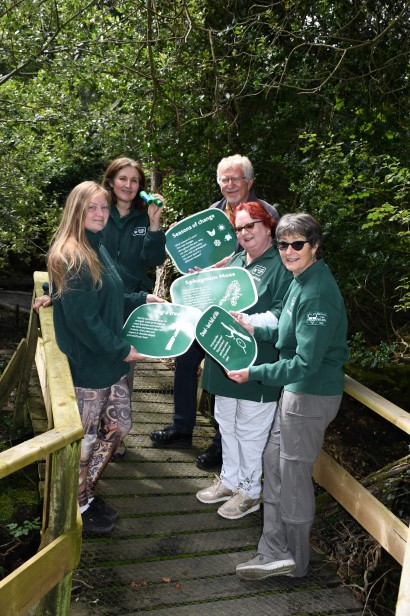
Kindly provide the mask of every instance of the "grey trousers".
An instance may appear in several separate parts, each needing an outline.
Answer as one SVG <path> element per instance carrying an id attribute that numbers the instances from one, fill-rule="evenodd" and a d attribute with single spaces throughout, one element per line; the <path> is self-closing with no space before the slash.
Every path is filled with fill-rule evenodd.
<path id="1" fill-rule="evenodd" d="M 326 427 L 335 418 L 343 396 L 323 396 L 295 393 L 283 391 L 263 456 L 264 482 L 264 520 L 263 533 L 258 544 L 258 552 L 273 560 L 293 558 L 296 564 L 293 576 L 302 577 L 308 573 L 310 554 L 309 536 L 315 513 L 315 499 L 312 478 L 312 470 L 323 443 Z"/>

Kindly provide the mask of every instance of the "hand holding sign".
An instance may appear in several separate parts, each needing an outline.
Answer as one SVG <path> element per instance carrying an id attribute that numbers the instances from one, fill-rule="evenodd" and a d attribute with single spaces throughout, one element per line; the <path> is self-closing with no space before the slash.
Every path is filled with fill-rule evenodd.
<path id="1" fill-rule="evenodd" d="M 235 232 L 227 216 L 220 209 L 212 208 L 188 217 L 172 226 L 166 233 L 166 249 L 178 270 L 184 274 L 195 267 L 206 268 L 215 264 L 234 251 L 237 243 Z"/>
<path id="2" fill-rule="evenodd" d="M 257 355 L 257 346 L 254 337 L 224 309 L 215 305 L 210 307 L 203 314 L 199 320 L 196 327 L 196 336 L 197 340 L 204 350 L 228 371 L 233 370 L 240 370 L 248 367 L 254 363 Z"/>

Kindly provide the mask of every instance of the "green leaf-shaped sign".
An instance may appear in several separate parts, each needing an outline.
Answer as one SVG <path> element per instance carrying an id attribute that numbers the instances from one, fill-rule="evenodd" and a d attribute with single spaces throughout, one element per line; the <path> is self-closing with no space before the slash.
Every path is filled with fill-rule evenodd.
<path id="1" fill-rule="evenodd" d="M 200 272 L 179 277 L 172 284 L 170 290 L 172 302 L 178 304 L 195 307 L 203 311 L 211 305 L 218 305 L 229 311 L 242 311 L 254 305 L 257 300 L 257 293 L 254 280 L 247 270 L 239 267 L 226 267 L 226 268 L 206 270 Z"/>
<path id="2" fill-rule="evenodd" d="M 196 336 L 197 340 L 204 350 L 227 370 L 234 370 L 245 369 L 254 363 L 257 355 L 257 345 L 253 336 L 226 311 L 224 309 L 214 305 L 209 307 L 203 314 L 199 320 L 196 327 Z"/>
<path id="3" fill-rule="evenodd" d="M 138 352 L 149 357 L 164 358 L 177 356 L 185 353 L 195 338 L 195 327 L 201 313 L 198 309 L 169 303 L 150 303 L 139 307 L 133 311 L 127 320 L 123 328 L 123 337 L 136 348 Z"/>
<path id="4" fill-rule="evenodd" d="M 211 208 L 188 217 L 171 227 L 166 233 L 166 249 L 178 270 L 184 274 L 195 267 L 205 268 L 213 265 L 225 257 L 233 253 L 237 243 L 236 235 L 228 218 L 221 209 Z"/>

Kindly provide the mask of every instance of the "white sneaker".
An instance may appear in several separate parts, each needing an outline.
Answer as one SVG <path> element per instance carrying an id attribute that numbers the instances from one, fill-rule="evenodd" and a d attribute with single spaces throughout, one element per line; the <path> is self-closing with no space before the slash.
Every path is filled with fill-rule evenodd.
<path id="1" fill-rule="evenodd" d="M 252 499 L 247 498 L 243 493 L 237 493 L 223 505 L 217 511 L 220 516 L 227 519 L 239 519 L 252 512 L 259 510 L 260 506 L 260 498 Z"/>
<path id="2" fill-rule="evenodd" d="M 196 495 L 197 499 L 201 502 L 206 504 L 210 503 L 210 504 L 222 501 L 226 501 L 230 499 L 233 494 L 232 490 L 228 489 L 222 482 L 219 478 L 216 478 L 211 486 L 207 488 L 200 490 Z"/>
<path id="3" fill-rule="evenodd" d="M 270 560 L 265 556 L 261 554 L 257 554 L 254 558 L 246 562 L 237 565 L 236 570 L 237 575 L 242 578 L 245 579 L 255 580 L 264 579 L 271 576 L 282 575 L 288 575 L 294 571 L 296 565 L 292 558 L 280 560 Z"/>

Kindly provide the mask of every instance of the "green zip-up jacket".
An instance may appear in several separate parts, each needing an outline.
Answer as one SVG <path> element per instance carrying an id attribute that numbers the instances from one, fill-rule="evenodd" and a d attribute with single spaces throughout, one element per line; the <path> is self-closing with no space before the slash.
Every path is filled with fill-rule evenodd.
<path id="1" fill-rule="evenodd" d="M 246 261 L 246 251 L 236 254 L 227 264 L 227 267 L 233 266 L 242 267 L 248 270 L 255 283 L 258 297 L 257 303 L 245 312 L 249 315 L 269 311 L 279 318 L 283 298 L 293 277 L 284 266 L 276 249 L 272 246 L 262 255 L 248 265 Z M 204 369 L 202 377 L 202 387 L 210 393 L 221 396 L 258 402 L 269 402 L 276 401 L 279 397 L 281 387 L 271 383 L 261 383 L 256 381 L 239 384 L 227 378 L 225 369 L 208 355 L 206 355 Z M 277 361 L 278 353 L 270 341 L 258 343 L 258 353 L 254 364 L 263 364 Z"/>
<path id="2" fill-rule="evenodd" d="M 256 340 L 276 342 L 276 347 L 279 352 L 279 362 L 249 367 L 249 380 L 272 385 L 283 386 L 285 390 L 297 393 L 321 395 L 325 396 L 340 395 L 344 387 L 344 372 L 343 367 L 348 358 L 347 335 L 347 318 L 343 299 L 336 282 L 330 270 L 323 260 L 319 260 L 294 279 L 284 298 L 283 307 L 277 327 L 273 328 L 263 327 L 255 327 L 255 336 Z"/>
<path id="3" fill-rule="evenodd" d="M 124 361 L 130 351 L 131 345 L 122 338 L 122 329 L 125 315 L 145 302 L 145 294 L 140 294 L 140 299 L 138 303 L 138 294 L 133 294 L 132 299 L 124 298 L 123 283 L 109 255 L 100 241 L 100 233 L 93 233 L 87 230 L 86 236 L 92 248 L 97 252 L 102 268 L 102 284 L 100 288 L 94 287 L 89 269 L 84 268 L 80 273 L 71 275 L 67 283 L 67 287 L 59 298 L 53 297 L 53 316 L 57 345 L 67 356 L 75 386 L 96 389 L 108 387 L 114 384 L 128 372 L 129 364 Z"/>
<path id="4" fill-rule="evenodd" d="M 144 291 L 151 294 L 154 284 L 146 270 L 161 265 L 165 260 L 166 256 L 165 249 L 165 233 L 161 230 L 153 232 L 149 230 L 150 221 L 146 211 L 133 209 L 124 218 L 120 217 L 117 207 L 112 205 L 109 218 L 106 226 L 102 232 L 102 242 L 113 260 L 124 283 L 125 293 L 131 293 L 137 291 Z"/>

